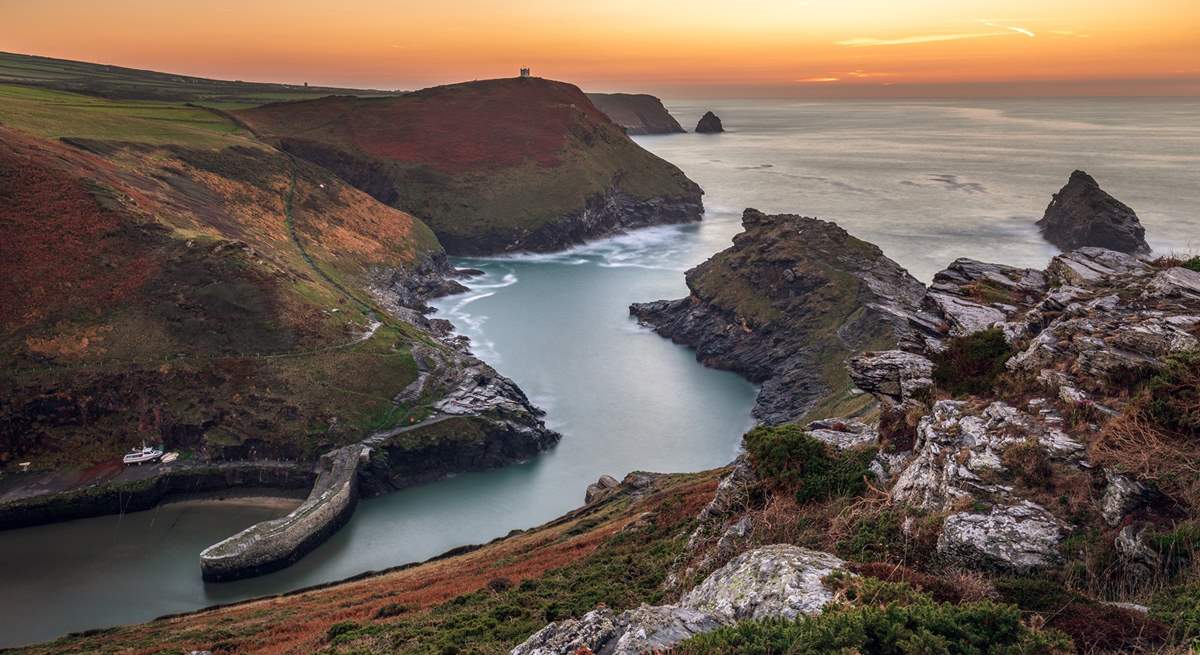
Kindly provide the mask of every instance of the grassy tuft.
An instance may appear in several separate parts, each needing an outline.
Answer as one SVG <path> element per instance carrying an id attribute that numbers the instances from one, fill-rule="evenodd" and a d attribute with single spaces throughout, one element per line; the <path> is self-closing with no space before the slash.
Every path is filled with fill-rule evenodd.
<path id="1" fill-rule="evenodd" d="M 999 328 L 992 328 L 965 336 L 949 339 L 946 350 L 934 357 L 935 366 L 933 376 L 937 387 L 954 396 L 991 394 L 995 392 L 1001 375 L 1005 372 L 1005 362 L 1015 353 Z"/>
<path id="2" fill-rule="evenodd" d="M 756 471 L 775 488 L 793 491 L 798 503 L 822 500 L 837 496 L 855 496 L 866 491 L 866 477 L 870 475 L 869 464 L 874 455 L 873 451 L 852 450 L 835 452 L 827 445 L 811 436 L 797 425 L 788 425 L 756 428 L 744 436 L 745 445 Z"/>

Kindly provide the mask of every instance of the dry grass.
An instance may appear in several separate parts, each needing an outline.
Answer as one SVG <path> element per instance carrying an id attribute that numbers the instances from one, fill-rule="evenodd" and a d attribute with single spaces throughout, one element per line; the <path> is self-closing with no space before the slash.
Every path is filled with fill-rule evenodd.
<path id="1" fill-rule="evenodd" d="M 1191 507 L 1200 506 L 1200 441 L 1164 431 L 1141 412 L 1129 412 L 1107 423 L 1090 447 L 1090 456 L 1093 463 L 1114 468 L 1155 483 L 1161 490 Z"/>

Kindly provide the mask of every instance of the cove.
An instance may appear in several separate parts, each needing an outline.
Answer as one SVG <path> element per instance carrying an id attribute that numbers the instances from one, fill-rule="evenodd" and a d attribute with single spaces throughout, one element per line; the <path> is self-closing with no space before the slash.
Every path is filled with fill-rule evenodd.
<path id="1" fill-rule="evenodd" d="M 201 580 L 197 556 L 203 548 L 260 520 L 287 513 L 291 504 L 236 501 L 168 503 L 150 511 L 0 532 L 0 647 L 50 640 L 66 633 L 148 620 L 158 616 L 302 588 L 429 558 L 461 545 L 486 542 L 515 530 L 533 527 L 582 504 L 586 486 L 604 473 L 620 477 L 633 470 L 677 472 L 724 466 L 737 455 L 741 435 L 748 427 L 756 388 L 734 374 L 703 368 L 689 351 L 640 328 L 628 315 L 629 303 L 685 294 L 682 271 L 727 245 L 738 224 L 732 217 L 695 225 L 644 230 L 555 255 L 455 262 L 486 272 L 469 282 L 470 292 L 438 301 L 436 317 L 447 318 L 472 341 L 475 352 L 517 383 L 546 414 L 547 424 L 564 435 L 560 445 L 532 461 L 498 470 L 463 475 L 361 502 L 351 521 L 331 539 L 290 568 L 266 576 L 231 583 L 205 584 Z"/>

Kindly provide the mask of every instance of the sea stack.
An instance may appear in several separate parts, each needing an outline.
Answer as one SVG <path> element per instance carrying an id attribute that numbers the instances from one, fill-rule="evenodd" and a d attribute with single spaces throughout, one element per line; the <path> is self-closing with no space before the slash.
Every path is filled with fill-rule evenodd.
<path id="1" fill-rule="evenodd" d="M 697 124 L 695 131 L 697 133 L 719 133 L 724 132 L 723 126 L 720 118 L 711 111 L 707 111 L 702 117 Z"/>
<path id="2" fill-rule="evenodd" d="M 1101 189 L 1095 179 L 1083 171 L 1077 170 L 1072 173 L 1068 182 L 1053 198 L 1038 225 L 1045 239 L 1066 252 L 1083 247 L 1099 247 L 1131 254 L 1149 254 L 1150 248 L 1144 239 L 1145 231 L 1136 214 L 1132 209 Z"/>

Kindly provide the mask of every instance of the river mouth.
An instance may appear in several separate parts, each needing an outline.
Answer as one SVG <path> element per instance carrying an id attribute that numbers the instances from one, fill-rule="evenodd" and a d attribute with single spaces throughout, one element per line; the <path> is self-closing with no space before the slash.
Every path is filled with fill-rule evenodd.
<path id="1" fill-rule="evenodd" d="M 296 589 L 412 562 L 540 524 L 582 504 L 585 487 L 601 474 L 621 476 L 632 470 L 687 471 L 721 466 L 733 459 L 750 418 L 756 388 L 732 374 L 703 368 L 691 352 L 643 329 L 627 316 L 629 303 L 686 296 L 682 272 L 730 244 L 745 206 L 833 219 L 859 238 L 870 240 L 925 282 L 957 256 L 1041 268 L 1055 252 L 1032 225 L 1074 168 L 1085 168 L 1110 191 L 1138 211 L 1152 246 L 1162 253 L 1200 250 L 1200 188 L 1193 177 L 1200 164 L 1200 107 L 1195 101 L 1058 99 L 959 103 L 948 101 L 869 102 L 719 101 L 667 103 L 683 124 L 690 125 L 708 108 L 725 119 L 728 134 L 637 137 L 640 144 L 679 166 L 706 190 L 707 213 L 701 224 L 651 228 L 556 254 L 460 260 L 455 263 L 485 270 L 469 292 L 437 301 L 439 315 L 472 339 L 475 352 L 519 384 L 565 437 L 555 449 L 529 462 L 494 471 L 470 474 L 364 501 L 344 529 L 289 569 L 245 581 L 208 585 L 200 581 L 199 551 L 253 523 L 286 513 L 286 509 L 211 504 L 169 504 L 147 512 L 0 532 L 0 647 L 51 639 L 69 632 L 110 626 Z"/>

